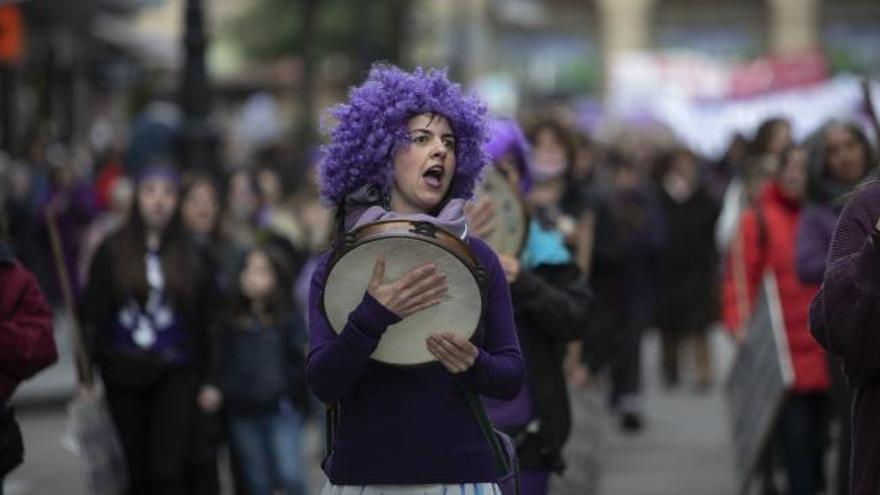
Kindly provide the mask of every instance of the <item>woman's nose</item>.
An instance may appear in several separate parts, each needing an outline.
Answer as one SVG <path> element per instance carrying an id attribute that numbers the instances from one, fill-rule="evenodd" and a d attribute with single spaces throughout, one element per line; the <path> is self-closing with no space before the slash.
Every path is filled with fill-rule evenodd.
<path id="1" fill-rule="evenodd" d="M 448 148 L 446 143 L 442 140 L 440 140 L 435 144 L 435 148 L 431 156 L 440 157 L 445 157 L 448 152 Z"/>

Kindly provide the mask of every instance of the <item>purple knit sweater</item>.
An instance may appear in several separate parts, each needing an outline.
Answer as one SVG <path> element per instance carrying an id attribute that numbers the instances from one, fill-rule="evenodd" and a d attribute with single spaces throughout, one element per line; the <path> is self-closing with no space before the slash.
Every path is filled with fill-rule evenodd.
<path id="1" fill-rule="evenodd" d="M 333 454 L 325 470 L 331 482 L 338 485 L 456 483 L 496 481 L 497 477 L 489 446 L 455 382 L 456 378 L 438 363 L 414 367 L 397 367 L 383 364 L 369 359 L 386 328 L 400 320 L 366 293 L 360 305 L 351 313 L 347 325 L 338 336 L 332 329 L 319 307 L 330 253 L 321 257 L 312 280 L 309 307 L 310 350 L 307 362 L 307 378 L 314 393 L 325 403 L 339 402 L 340 418 L 334 441 Z M 523 380 L 524 366 L 515 331 L 508 286 L 495 254 L 485 243 L 473 238 L 468 241 L 474 255 L 487 274 L 487 306 L 479 327 L 471 341 L 481 349 L 475 365 L 459 377 L 471 390 L 480 395 L 509 400 L 519 392 Z"/>
<path id="2" fill-rule="evenodd" d="M 833 236 L 825 280 L 810 309 L 811 333 L 828 351 L 842 357 L 846 374 L 854 390 L 853 409 L 853 453 L 851 494 L 880 494 L 880 424 L 877 420 L 880 409 L 880 247 L 873 243 L 870 236 L 880 215 L 880 182 L 864 187 L 843 211 Z"/>

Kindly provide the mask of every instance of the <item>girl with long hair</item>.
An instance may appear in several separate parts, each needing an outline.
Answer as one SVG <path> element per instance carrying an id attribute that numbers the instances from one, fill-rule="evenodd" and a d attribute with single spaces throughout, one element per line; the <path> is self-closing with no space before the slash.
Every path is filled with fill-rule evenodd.
<path id="1" fill-rule="evenodd" d="M 93 361 L 100 370 L 111 414 L 118 432 L 127 464 L 131 494 L 160 494 L 215 493 L 219 490 L 213 459 L 204 459 L 194 450 L 205 444 L 198 435 L 203 434 L 197 395 L 215 381 L 210 375 L 209 331 L 215 294 L 210 276 L 185 235 L 179 215 L 178 175 L 171 165 L 160 163 L 144 168 L 138 176 L 134 206 L 126 223 L 99 247 L 91 265 L 82 305 L 83 320 Z"/>

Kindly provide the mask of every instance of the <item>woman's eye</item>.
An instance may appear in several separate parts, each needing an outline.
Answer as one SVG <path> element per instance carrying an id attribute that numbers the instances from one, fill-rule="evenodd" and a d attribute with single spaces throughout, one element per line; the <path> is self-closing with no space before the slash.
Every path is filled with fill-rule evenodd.
<path id="1" fill-rule="evenodd" d="M 451 138 L 448 138 L 444 140 L 444 144 L 448 149 L 452 149 L 454 148 L 456 143 L 455 139 Z"/>
<path id="2" fill-rule="evenodd" d="M 413 140 L 414 143 L 421 144 L 426 144 L 429 140 L 427 136 L 425 135 L 417 135 Z"/>

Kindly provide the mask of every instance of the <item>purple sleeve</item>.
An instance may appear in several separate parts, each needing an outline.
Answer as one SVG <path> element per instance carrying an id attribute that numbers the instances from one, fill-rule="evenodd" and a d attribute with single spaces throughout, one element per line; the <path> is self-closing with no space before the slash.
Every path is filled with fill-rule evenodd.
<path id="1" fill-rule="evenodd" d="M 484 321 L 484 338 L 476 362 L 461 378 L 476 394 L 496 399 L 507 400 L 513 399 L 521 388 L 524 375 L 524 364 L 517 338 L 508 284 L 496 256 L 487 245 L 477 240 L 471 240 L 471 246 L 486 270 L 488 287 L 487 304 Z"/>
<path id="2" fill-rule="evenodd" d="M 880 347 L 880 265 L 880 247 L 874 245 L 870 238 L 878 212 L 878 200 L 880 196 L 880 187 L 867 188 L 844 211 L 835 231 L 824 284 L 812 303 L 810 311 L 810 325 L 812 334 L 828 351 L 843 358 L 845 371 L 852 384 L 857 387 L 871 382 L 880 377 L 880 360 L 876 357 Z"/>
<path id="3" fill-rule="evenodd" d="M 797 234 L 795 268 L 797 275 L 801 282 L 808 284 L 817 284 L 823 282 L 830 245 L 830 234 L 816 211 L 808 210 L 800 217 Z"/>
<path id="4" fill-rule="evenodd" d="M 307 380 L 315 395 L 326 404 L 338 401 L 350 391 L 363 371 L 386 328 L 400 320 L 396 315 L 385 308 L 369 294 L 365 294 L 362 302 L 350 315 L 347 323 L 340 334 L 336 334 L 320 308 L 321 301 L 323 297 L 323 286 L 326 275 L 326 267 L 329 256 L 325 255 L 319 262 L 312 277 L 309 299 L 309 351 L 306 366 Z"/>

